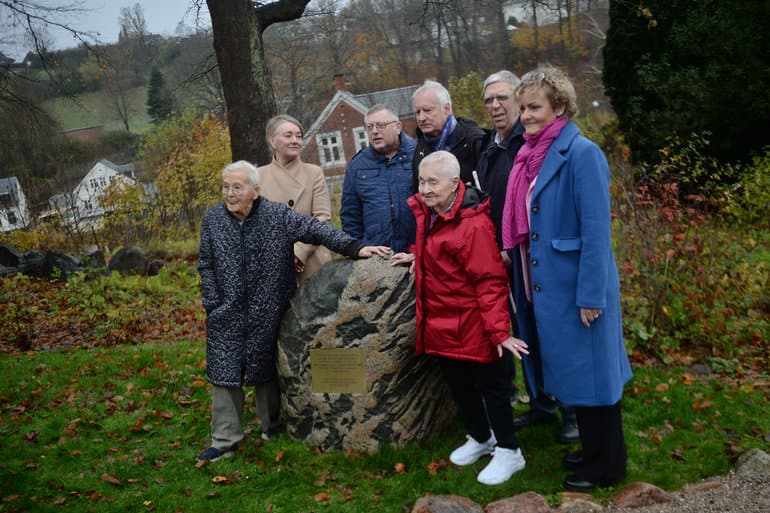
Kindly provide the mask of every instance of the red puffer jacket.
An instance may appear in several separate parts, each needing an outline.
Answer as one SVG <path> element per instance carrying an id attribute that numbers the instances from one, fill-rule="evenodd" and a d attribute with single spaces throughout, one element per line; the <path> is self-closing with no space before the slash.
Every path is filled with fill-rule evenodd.
<path id="1" fill-rule="evenodd" d="M 510 322 L 508 310 L 509 285 L 495 237 L 495 230 L 489 215 L 489 200 L 477 189 L 468 189 L 460 182 L 457 199 L 451 210 L 438 216 L 432 229 L 428 229 L 430 221 L 430 211 L 418 194 L 409 198 L 408 203 L 415 216 L 417 229 L 415 243 L 410 249 L 415 256 L 416 300 L 416 349 L 418 354 L 434 354 L 452 358 L 488 363 L 498 359 L 496 345 L 510 337 Z"/>

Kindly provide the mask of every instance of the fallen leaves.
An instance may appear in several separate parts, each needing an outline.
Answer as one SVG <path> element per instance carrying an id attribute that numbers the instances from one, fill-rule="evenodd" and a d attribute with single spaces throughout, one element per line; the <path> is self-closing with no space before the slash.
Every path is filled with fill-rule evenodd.
<path id="1" fill-rule="evenodd" d="M 426 468 L 427 471 L 430 476 L 437 476 L 438 472 L 448 467 L 448 463 L 445 459 L 441 459 L 438 461 L 434 461 L 429 463 Z"/>
<path id="2" fill-rule="evenodd" d="M 101 476 L 101 480 L 105 482 L 119 487 L 123 485 L 122 484 L 120 480 L 110 474 L 104 473 Z"/>
<path id="3" fill-rule="evenodd" d="M 329 501 L 331 497 L 328 493 L 324 492 L 320 492 L 316 494 L 315 494 L 313 498 L 315 502 L 324 502 Z"/>

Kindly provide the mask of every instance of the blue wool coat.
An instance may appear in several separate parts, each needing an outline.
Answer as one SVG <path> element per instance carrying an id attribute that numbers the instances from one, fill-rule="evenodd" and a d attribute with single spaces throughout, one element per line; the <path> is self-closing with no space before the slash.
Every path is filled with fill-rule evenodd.
<path id="1" fill-rule="evenodd" d="M 611 223 L 609 189 L 610 174 L 605 156 L 595 144 L 579 134 L 579 128 L 570 121 L 553 142 L 540 171 L 532 194 L 530 210 L 530 245 L 529 266 L 538 341 L 531 349 L 534 357 L 525 357 L 524 364 L 528 379 L 533 378 L 538 366 L 538 355 L 542 360 L 543 389 L 567 405 L 584 406 L 612 405 L 620 399 L 624 384 L 631 378 L 632 373 L 623 342 L 618 273 L 611 245 Z M 580 307 L 603 309 L 603 314 L 587 328 L 580 322 Z M 525 316 L 518 316 L 520 335 L 526 340 L 533 327 L 528 325 Z M 518 311 L 524 311 L 526 297 L 518 292 L 516 299 Z M 520 259 L 518 249 L 512 256 Z"/>

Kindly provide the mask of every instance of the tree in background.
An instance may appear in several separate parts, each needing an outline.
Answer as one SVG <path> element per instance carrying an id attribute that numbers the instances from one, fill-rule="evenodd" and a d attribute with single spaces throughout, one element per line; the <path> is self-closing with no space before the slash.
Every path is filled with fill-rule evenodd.
<path id="1" fill-rule="evenodd" d="M 245 0 L 206 0 L 212 23 L 214 43 L 227 108 L 233 160 L 243 159 L 259 164 L 267 164 L 272 156 L 264 140 L 264 127 L 269 118 L 275 114 L 276 109 L 271 78 L 265 57 L 263 33 L 266 28 L 275 23 L 296 19 L 301 16 L 310 0 L 281 0 L 264 4 Z"/>
<path id="2" fill-rule="evenodd" d="M 173 107 L 173 100 L 169 91 L 165 84 L 163 75 L 157 67 L 153 66 L 151 73 L 147 97 L 147 113 L 153 119 L 153 123 L 157 124 L 167 119 L 171 114 Z"/>
<path id="3" fill-rule="evenodd" d="M 221 169 L 231 161 L 228 130 L 224 122 L 213 115 L 188 112 L 161 124 L 148 136 L 141 150 L 141 157 L 154 180 L 158 190 L 157 198 L 147 219 L 151 232 L 161 236 L 178 237 L 181 232 L 186 236 L 196 236 L 203 213 L 220 198 Z"/>
<path id="4" fill-rule="evenodd" d="M 723 162 L 746 161 L 770 141 L 770 87 L 770 4 L 765 0 L 704 1 L 700 0 L 647 0 L 640 2 L 613 0 L 610 4 L 610 25 L 605 46 L 603 80 L 622 129 L 628 138 L 634 160 L 638 162 L 655 162 L 659 160 L 658 151 L 672 135 L 686 139 L 691 133 L 702 134 L 710 132 L 710 144 L 704 151 Z"/>

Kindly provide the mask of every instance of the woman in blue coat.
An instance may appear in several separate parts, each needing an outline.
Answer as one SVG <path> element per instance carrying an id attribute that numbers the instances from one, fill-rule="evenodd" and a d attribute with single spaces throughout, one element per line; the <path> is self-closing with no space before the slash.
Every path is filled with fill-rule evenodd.
<path id="1" fill-rule="evenodd" d="M 566 489 L 584 490 L 621 481 L 626 474 L 626 451 L 621 418 L 621 398 L 624 385 L 632 376 L 623 341 L 618 274 L 611 246 L 609 171 L 605 156 L 595 144 L 579 134 L 579 129 L 570 119 L 578 112 L 574 87 L 563 72 L 546 65 L 523 76 L 515 93 L 525 131 L 525 144 L 516 156 L 508 184 L 503 217 L 503 244 L 517 261 L 519 273 L 514 277 L 513 289 L 519 291 L 516 298 L 521 338 L 529 344 L 530 356 L 525 358 L 525 371 L 532 380 L 538 372 L 544 389 L 563 403 L 576 407 L 582 450 L 565 458 L 565 464 L 576 472 L 565 480 Z"/>

